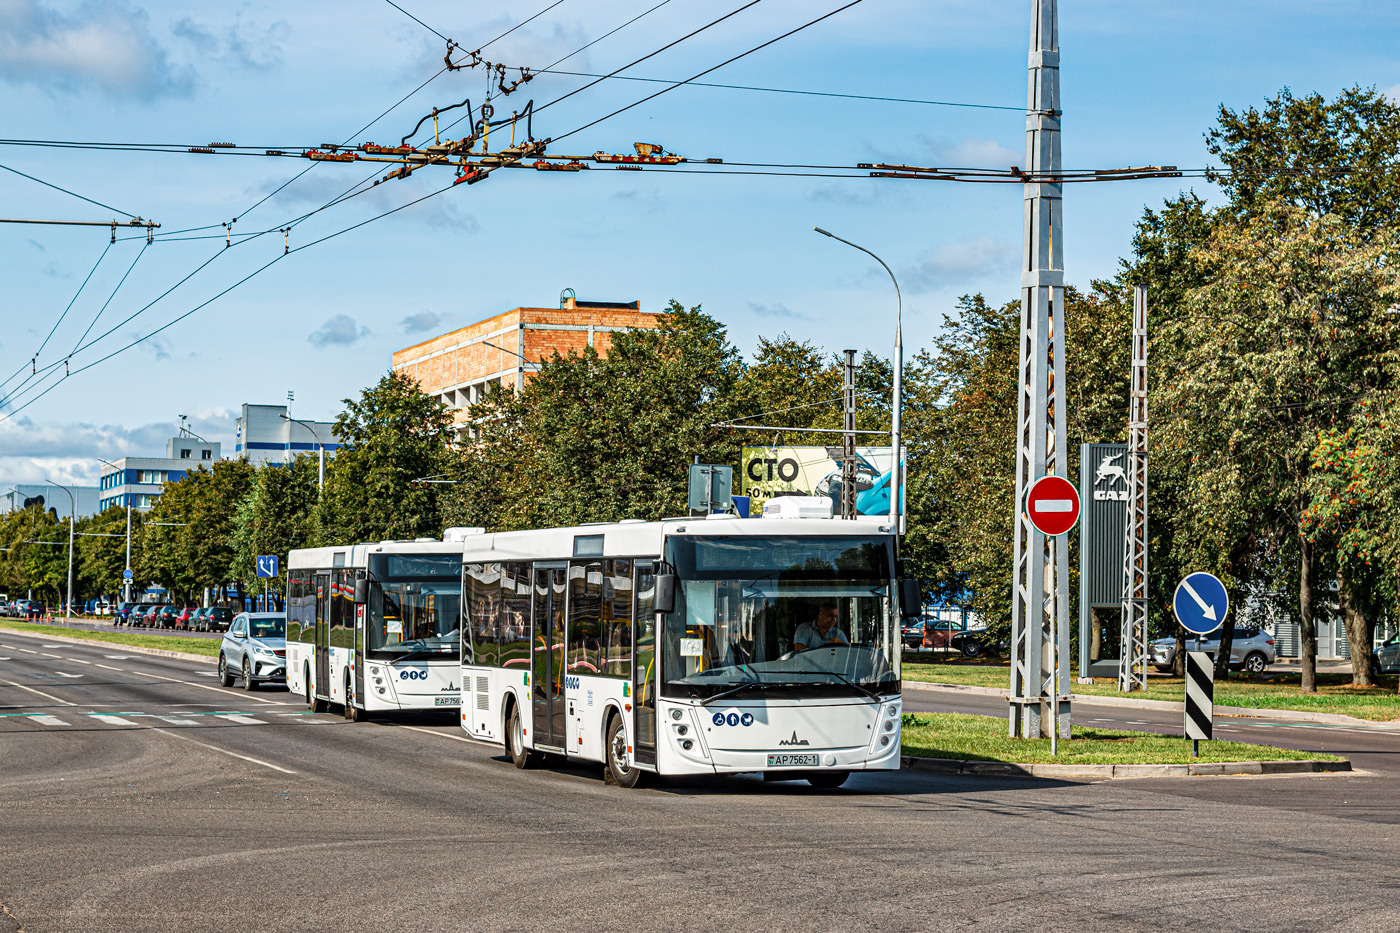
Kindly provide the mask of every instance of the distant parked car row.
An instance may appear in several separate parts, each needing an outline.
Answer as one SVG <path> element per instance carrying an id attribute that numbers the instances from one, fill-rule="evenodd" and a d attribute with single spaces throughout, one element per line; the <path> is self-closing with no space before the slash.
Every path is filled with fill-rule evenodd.
<path id="1" fill-rule="evenodd" d="M 233 617 L 232 611 L 225 607 L 202 607 L 167 604 L 121 603 L 114 614 L 114 625 L 193 631 L 226 631 Z"/>
<path id="2" fill-rule="evenodd" d="M 966 628 L 961 621 L 930 616 L 904 624 L 902 628 L 902 643 L 907 650 L 929 649 L 960 652 L 966 658 L 976 658 L 1004 650 L 1004 645 L 990 640 L 984 630 Z"/>
<path id="3" fill-rule="evenodd" d="M 25 619 L 31 621 L 44 618 L 47 610 L 42 601 L 22 598 L 0 605 L 0 613 L 10 618 Z"/>

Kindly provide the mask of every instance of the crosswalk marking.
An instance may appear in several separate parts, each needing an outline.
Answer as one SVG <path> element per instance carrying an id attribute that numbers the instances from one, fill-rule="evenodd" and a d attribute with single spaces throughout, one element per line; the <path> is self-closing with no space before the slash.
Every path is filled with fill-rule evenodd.
<path id="1" fill-rule="evenodd" d="M 110 714 L 87 714 L 93 719 L 111 725 L 136 726 L 137 722 Z"/>
<path id="2" fill-rule="evenodd" d="M 32 714 L 30 717 L 32 721 L 49 726 L 56 726 L 65 727 L 71 725 L 56 716 L 45 714 Z"/>
<path id="3" fill-rule="evenodd" d="M 115 713 L 76 712 L 72 714 L 88 721 L 112 726 L 135 727 L 151 724 L 151 719 L 178 726 L 197 726 L 209 723 L 211 717 L 242 725 L 264 725 L 272 723 L 248 714 L 232 711 L 174 711 L 162 713 L 135 711 L 122 711 Z M 9 720 L 26 721 L 46 727 L 70 727 L 75 724 L 52 714 L 21 712 L 0 713 L 0 723 Z M 301 725 L 329 725 L 338 723 L 339 719 L 306 712 L 265 714 L 289 717 L 281 722 Z"/>
<path id="4" fill-rule="evenodd" d="M 219 718 L 245 725 L 257 725 L 268 724 L 262 720 L 256 719 L 245 715 L 226 713 L 214 713 L 213 715 Z"/>
<path id="5" fill-rule="evenodd" d="M 155 717 L 168 723 L 176 725 L 198 725 L 197 721 L 186 718 L 182 718 L 178 716 L 164 715 L 158 715 Z"/>

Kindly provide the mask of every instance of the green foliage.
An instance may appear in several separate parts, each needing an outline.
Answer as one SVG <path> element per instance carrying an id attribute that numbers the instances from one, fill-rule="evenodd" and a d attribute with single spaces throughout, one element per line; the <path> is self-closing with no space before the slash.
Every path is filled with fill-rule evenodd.
<path id="1" fill-rule="evenodd" d="M 447 452 L 452 433 L 452 415 L 440 401 L 425 394 L 409 376 L 392 371 L 361 393 L 360 399 L 344 399 L 345 409 L 336 421 L 335 431 L 342 444 L 335 457 L 327 462 L 325 487 L 315 509 L 313 539 L 318 543 L 349 543 L 441 535 L 442 527 L 438 508 L 439 486 L 413 482 L 442 472 L 448 462 Z"/>
<path id="2" fill-rule="evenodd" d="M 248 585 L 257 585 L 255 558 L 260 555 L 278 555 L 281 566 L 285 568 L 289 551 L 309 545 L 312 532 L 312 515 L 318 499 L 318 457 L 314 454 L 294 457 L 290 462 L 279 467 L 268 467 L 258 471 L 251 490 L 238 502 L 234 517 L 232 578 Z"/>

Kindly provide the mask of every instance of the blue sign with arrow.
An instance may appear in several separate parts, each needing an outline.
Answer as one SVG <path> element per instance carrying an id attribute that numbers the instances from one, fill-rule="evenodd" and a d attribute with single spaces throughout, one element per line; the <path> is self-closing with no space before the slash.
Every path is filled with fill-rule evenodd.
<path id="1" fill-rule="evenodd" d="M 1184 629 L 1198 635 L 1207 635 L 1221 626 L 1229 610 L 1229 598 L 1223 583 L 1215 576 L 1206 572 L 1196 572 L 1188 575 L 1178 586 L 1173 599 L 1174 613 Z"/>
<path id="2" fill-rule="evenodd" d="M 256 566 L 256 575 L 260 578 L 275 578 L 279 575 L 278 570 L 279 559 L 277 555 L 270 555 L 268 556 L 258 556 L 255 558 Z"/>

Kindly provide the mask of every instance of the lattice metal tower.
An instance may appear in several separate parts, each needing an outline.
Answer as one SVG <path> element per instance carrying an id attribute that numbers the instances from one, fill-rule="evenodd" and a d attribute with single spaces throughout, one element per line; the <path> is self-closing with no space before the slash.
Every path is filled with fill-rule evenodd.
<path id="1" fill-rule="evenodd" d="M 1124 587 L 1123 591 L 1119 686 L 1120 691 L 1146 690 L 1147 584 L 1147 377 L 1146 362 L 1147 340 L 1147 295 L 1145 286 L 1137 285 L 1134 291 L 1128 456 L 1128 497 L 1125 530 Z"/>
<path id="2" fill-rule="evenodd" d="M 1048 736 L 1058 727 L 1058 735 L 1068 738 L 1070 724 L 1069 683 L 1068 542 L 1064 536 L 1048 538 L 1033 529 L 1024 508 L 1028 487 L 1042 475 L 1068 476 L 1063 380 L 1064 371 L 1063 246 L 1058 29 L 1056 0 L 1032 0 L 1029 62 L 1024 213 L 1014 555 L 1012 664 L 1009 703 L 1009 735 L 1030 738 Z"/>

